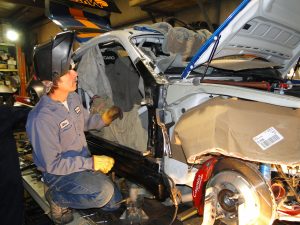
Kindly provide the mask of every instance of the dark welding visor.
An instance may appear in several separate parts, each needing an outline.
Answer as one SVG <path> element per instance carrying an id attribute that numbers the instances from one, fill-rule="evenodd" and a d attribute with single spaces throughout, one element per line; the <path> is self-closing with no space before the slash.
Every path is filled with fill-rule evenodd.
<path id="1" fill-rule="evenodd" d="M 72 49 L 74 38 L 74 31 L 67 31 L 58 34 L 50 41 L 44 44 L 38 45 L 34 47 L 33 58 L 34 67 L 36 75 L 41 81 L 46 80 L 52 81 L 55 76 L 59 76 L 63 75 L 68 72 L 70 64 Z"/>

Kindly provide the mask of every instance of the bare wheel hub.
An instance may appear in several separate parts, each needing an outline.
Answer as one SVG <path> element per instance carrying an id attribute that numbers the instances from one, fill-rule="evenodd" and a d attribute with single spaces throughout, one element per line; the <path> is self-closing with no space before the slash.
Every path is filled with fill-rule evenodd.
<path id="1" fill-rule="evenodd" d="M 260 173 L 254 165 L 232 158 L 222 158 L 215 166 L 212 177 L 207 184 L 207 188 L 213 187 L 216 192 L 217 200 L 216 208 L 217 215 L 217 219 L 226 224 L 231 225 L 235 225 L 240 223 L 250 225 L 270 225 L 273 223 L 275 216 L 275 210 L 276 210 L 274 197 L 269 187 L 264 180 Z"/>
<path id="2" fill-rule="evenodd" d="M 230 190 L 226 189 L 224 189 L 220 191 L 218 195 L 218 201 L 223 210 L 234 213 L 235 212 L 237 212 L 237 206 L 238 202 L 237 199 L 234 198 L 235 194 L 235 193 Z"/>
<path id="3" fill-rule="evenodd" d="M 260 203 L 255 189 L 242 175 L 235 171 L 222 171 L 214 176 L 208 185 L 214 187 L 218 190 L 218 204 L 219 208 L 218 210 L 218 214 L 223 215 L 225 221 L 230 224 L 228 220 L 232 222 L 237 220 L 238 212 L 238 206 L 243 203 L 246 210 L 253 212 L 254 217 L 259 215 Z"/>

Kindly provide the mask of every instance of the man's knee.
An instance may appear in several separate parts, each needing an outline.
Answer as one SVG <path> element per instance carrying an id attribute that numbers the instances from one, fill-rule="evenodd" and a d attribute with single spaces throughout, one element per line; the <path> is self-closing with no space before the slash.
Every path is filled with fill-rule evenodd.
<path id="1" fill-rule="evenodd" d="M 108 203 L 103 207 L 101 208 L 105 211 L 113 211 L 117 210 L 120 206 L 120 201 L 122 200 L 122 196 L 120 191 L 119 190 L 116 185 L 113 185 L 114 191 L 112 196 Z"/>
<path id="2" fill-rule="evenodd" d="M 106 205 L 111 199 L 113 197 L 114 191 L 114 186 L 112 182 L 108 181 L 103 181 L 100 186 L 99 188 L 99 192 L 95 194 L 95 198 L 94 200 L 97 206 L 98 207 L 102 207 Z"/>

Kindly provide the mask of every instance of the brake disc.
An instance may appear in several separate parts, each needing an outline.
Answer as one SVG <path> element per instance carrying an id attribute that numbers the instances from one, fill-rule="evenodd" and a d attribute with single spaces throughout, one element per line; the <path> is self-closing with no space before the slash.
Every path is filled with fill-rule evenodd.
<path id="1" fill-rule="evenodd" d="M 221 222 L 232 225 L 238 224 L 257 225 L 271 225 L 275 219 L 276 213 L 276 205 L 274 196 L 269 186 L 265 181 L 258 169 L 252 164 L 239 160 L 231 158 L 222 158 L 216 165 L 212 177 L 208 182 L 207 187 L 214 187 L 217 191 L 217 213 L 219 216 Z"/>

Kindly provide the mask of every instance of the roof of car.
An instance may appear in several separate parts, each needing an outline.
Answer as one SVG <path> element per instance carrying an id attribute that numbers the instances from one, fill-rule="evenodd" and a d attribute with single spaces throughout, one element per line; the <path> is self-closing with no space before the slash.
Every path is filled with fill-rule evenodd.
<path id="1" fill-rule="evenodd" d="M 119 42 L 125 43 L 129 41 L 132 37 L 143 35 L 153 35 L 153 32 L 145 31 L 134 30 L 133 28 L 127 28 L 129 29 L 117 30 L 111 31 L 93 38 L 83 44 L 74 52 L 73 57 L 75 61 L 82 56 L 83 53 L 88 49 L 100 43 L 110 42 L 116 40 L 121 41 Z"/>

